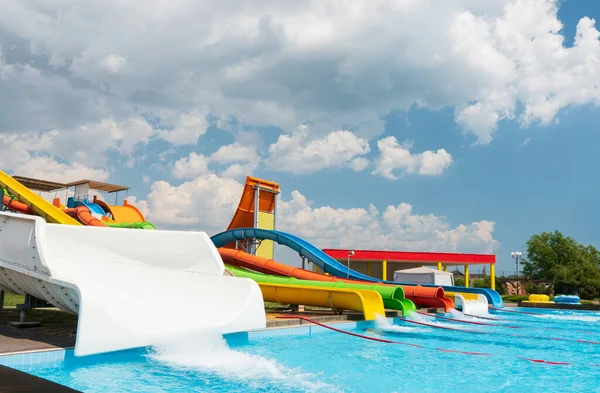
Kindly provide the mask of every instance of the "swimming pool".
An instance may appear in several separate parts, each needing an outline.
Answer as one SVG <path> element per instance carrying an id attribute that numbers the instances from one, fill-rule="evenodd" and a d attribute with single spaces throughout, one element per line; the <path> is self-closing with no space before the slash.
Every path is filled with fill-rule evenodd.
<path id="1" fill-rule="evenodd" d="M 540 315 L 497 312 L 490 316 L 499 320 L 474 319 L 460 315 L 456 317 L 487 325 L 466 324 L 416 315 L 413 320 L 429 325 L 421 325 L 391 318 L 370 322 L 335 324 L 340 328 L 352 332 L 418 346 L 374 342 L 315 327 L 276 329 L 227 336 L 226 340 L 214 334 L 197 335 L 179 338 L 155 347 L 76 359 L 69 350 L 63 360 L 52 360 L 30 365 L 12 365 L 18 369 L 87 392 L 297 392 L 301 391 L 352 392 L 516 392 L 600 391 L 600 341 L 600 313 L 589 312 L 527 309 L 513 310 L 534 312 Z M 561 364 L 535 362 L 526 359 L 545 360 Z"/>

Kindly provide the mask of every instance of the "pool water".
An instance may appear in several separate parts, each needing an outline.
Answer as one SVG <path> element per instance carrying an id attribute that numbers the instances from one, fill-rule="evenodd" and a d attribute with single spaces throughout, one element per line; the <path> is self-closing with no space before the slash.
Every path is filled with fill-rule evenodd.
<path id="1" fill-rule="evenodd" d="M 419 345 L 420 347 L 371 341 L 331 331 L 322 331 L 308 335 L 269 336 L 261 335 L 250 339 L 236 338 L 225 340 L 219 335 L 211 333 L 178 338 L 154 347 L 76 359 L 69 350 L 65 361 L 17 367 L 24 371 L 87 392 L 441 392 L 552 392 L 577 391 L 600 392 L 600 313 L 529 309 L 513 309 L 543 314 L 533 315 L 498 312 L 488 316 L 501 319 L 494 321 L 466 317 L 456 311 L 451 317 L 495 325 L 474 325 L 436 319 L 416 314 L 411 320 L 435 326 L 425 326 L 391 318 L 362 323 L 348 331 L 378 338 Z M 555 364 L 532 362 L 528 358 L 569 364 Z M 441 329 L 447 326 L 457 330 Z"/>

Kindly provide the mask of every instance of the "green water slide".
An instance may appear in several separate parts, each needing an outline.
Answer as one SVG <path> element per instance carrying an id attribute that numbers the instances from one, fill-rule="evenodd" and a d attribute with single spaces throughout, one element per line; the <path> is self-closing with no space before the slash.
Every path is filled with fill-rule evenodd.
<path id="1" fill-rule="evenodd" d="M 139 221 L 140 222 L 126 222 L 122 223 L 110 222 L 104 222 L 105 225 L 109 227 L 118 228 L 144 229 L 156 229 L 152 223 Z"/>
<path id="2" fill-rule="evenodd" d="M 252 279 L 257 282 L 262 283 L 266 283 L 290 285 L 297 285 L 344 289 L 373 290 L 377 291 L 382 296 L 385 309 L 400 310 L 404 317 L 416 310 L 415 304 L 411 301 L 405 298 L 403 289 L 399 286 L 385 286 L 377 284 L 365 283 L 367 284 L 349 283 L 340 281 L 328 282 L 308 280 L 301 280 L 291 277 L 284 277 L 264 274 L 250 271 L 227 265 L 226 268 L 237 277 L 243 277 Z"/>

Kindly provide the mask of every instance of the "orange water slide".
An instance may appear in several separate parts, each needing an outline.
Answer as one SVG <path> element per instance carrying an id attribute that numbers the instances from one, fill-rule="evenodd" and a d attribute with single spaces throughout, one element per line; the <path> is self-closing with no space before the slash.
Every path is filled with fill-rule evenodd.
<path id="1" fill-rule="evenodd" d="M 339 281 L 351 283 L 360 283 L 364 284 L 366 282 L 355 280 L 345 279 L 309 271 L 301 268 L 289 266 L 278 262 L 272 259 L 268 259 L 252 255 L 240 250 L 224 248 L 218 248 L 219 252 L 225 264 L 247 268 L 251 269 L 260 273 L 292 277 L 299 279 L 329 282 Z M 450 299 L 445 298 L 444 290 L 440 287 L 425 287 L 418 285 L 413 286 L 401 285 L 397 285 L 402 287 L 405 293 L 405 297 L 421 307 L 429 307 L 444 308 L 446 312 L 455 307 L 453 303 Z M 379 285 L 394 286 L 393 284 L 388 284 L 378 283 Z"/>
<path id="2" fill-rule="evenodd" d="M 113 220 L 119 223 L 134 222 L 146 222 L 145 218 L 143 214 L 139 209 L 134 206 L 130 204 L 125 200 L 123 206 L 110 205 L 94 196 L 93 203 L 97 204 L 107 213 L 111 215 Z"/>
<path id="3" fill-rule="evenodd" d="M 82 205 L 75 208 L 68 208 L 63 210 L 64 212 L 73 217 L 76 218 L 85 225 L 92 226 L 106 226 L 102 221 L 92 215 L 90 209 L 86 206 Z"/>
<path id="4" fill-rule="evenodd" d="M 254 217 L 255 219 L 255 188 L 272 191 L 270 192 L 259 192 L 259 198 L 258 205 L 259 211 L 268 212 L 272 213 L 275 208 L 275 197 L 279 190 L 279 184 L 274 182 L 253 177 L 247 176 L 245 185 L 237 208 L 227 230 L 239 228 L 251 228 L 255 226 Z"/>
<path id="5" fill-rule="evenodd" d="M 79 221 L 86 225 L 93 226 L 105 226 L 101 221 L 93 216 L 92 215 L 88 207 L 84 206 L 80 206 L 76 208 L 71 208 L 63 209 L 63 211 L 71 217 L 79 219 Z M 13 210 L 23 214 L 35 215 L 35 213 L 28 205 L 10 197 L 5 194 L 4 197 L 4 204 Z"/>
<path id="6" fill-rule="evenodd" d="M 4 194 L 4 205 L 13 210 L 20 213 L 25 214 L 34 215 L 35 213 L 28 205 L 10 197 L 10 196 Z"/>

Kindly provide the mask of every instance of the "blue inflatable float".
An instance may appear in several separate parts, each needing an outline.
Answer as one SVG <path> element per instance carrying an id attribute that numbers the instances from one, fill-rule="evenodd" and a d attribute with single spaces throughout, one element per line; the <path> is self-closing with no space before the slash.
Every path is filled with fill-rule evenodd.
<path id="1" fill-rule="evenodd" d="M 554 297 L 554 301 L 555 303 L 564 304 L 581 304 L 579 303 L 580 299 L 579 296 L 571 295 L 559 295 Z"/>

